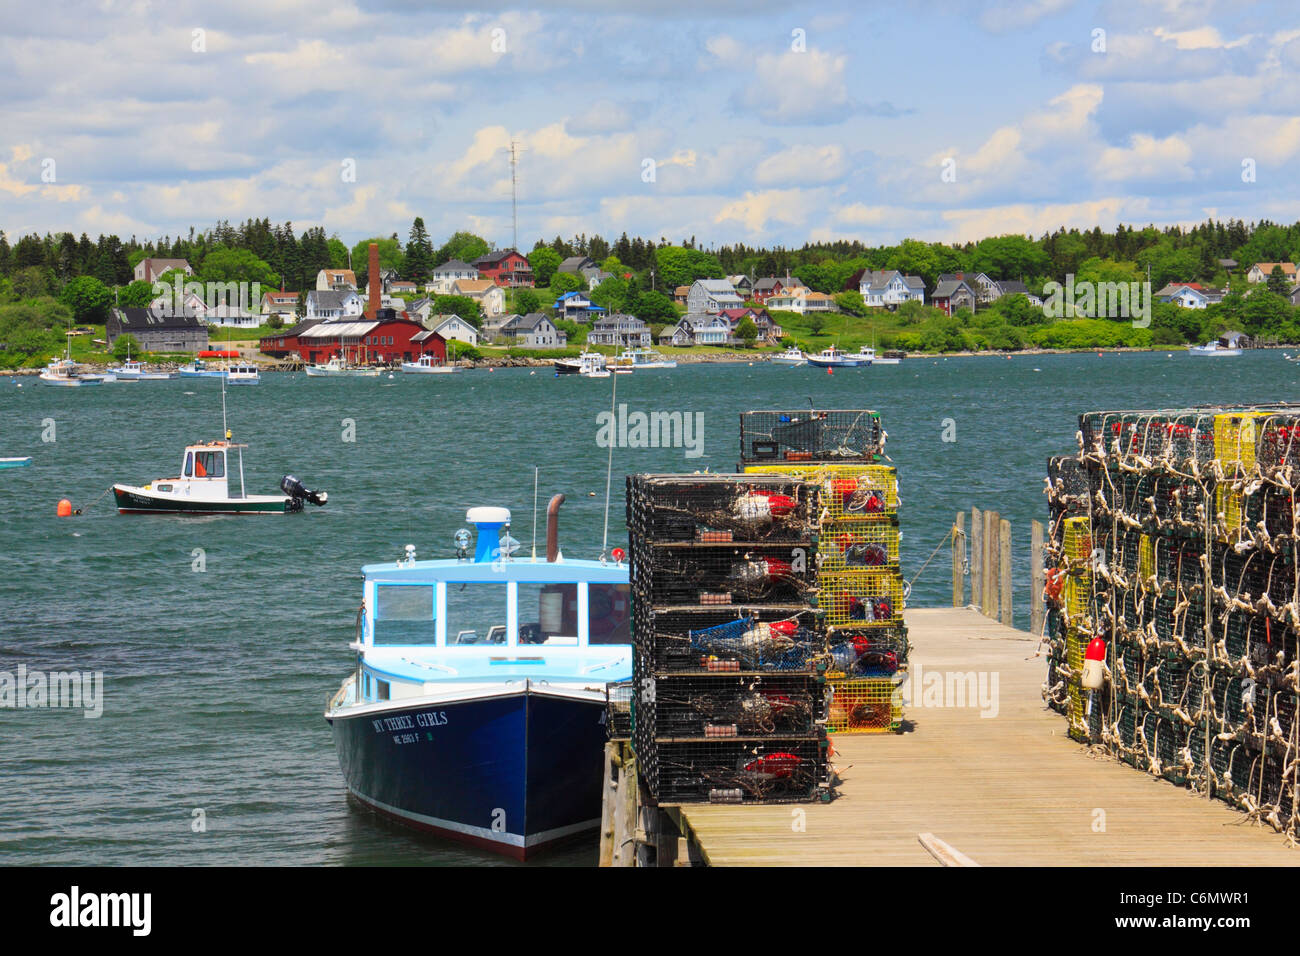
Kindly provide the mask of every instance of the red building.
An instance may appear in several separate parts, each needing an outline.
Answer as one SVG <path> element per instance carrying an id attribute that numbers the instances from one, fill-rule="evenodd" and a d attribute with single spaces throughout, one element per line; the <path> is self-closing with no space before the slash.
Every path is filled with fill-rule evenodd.
<path id="1" fill-rule="evenodd" d="M 534 283 L 532 269 L 526 258 L 514 249 L 491 252 L 475 260 L 472 264 L 484 278 L 490 278 L 497 286 L 512 287 L 533 287 Z"/>
<path id="2" fill-rule="evenodd" d="M 308 364 L 324 363 L 341 353 L 346 361 L 361 364 L 392 364 L 415 361 L 424 353 L 432 354 L 440 364 L 446 360 L 446 340 L 440 335 L 429 333 L 419 322 L 399 316 L 393 309 L 380 309 L 375 319 L 363 316 L 327 321 L 308 320 L 278 334 L 260 340 L 260 352 L 279 358 L 295 357 Z"/>

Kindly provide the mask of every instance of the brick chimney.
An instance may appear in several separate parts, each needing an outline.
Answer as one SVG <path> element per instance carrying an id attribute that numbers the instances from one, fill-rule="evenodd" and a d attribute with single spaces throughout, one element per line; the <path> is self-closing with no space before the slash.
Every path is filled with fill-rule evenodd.
<path id="1" fill-rule="evenodd" d="M 369 295 L 368 308 L 366 314 L 368 318 L 374 319 L 377 315 L 382 303 L 382 281 L 380 271 L 378 244 L 371 242 L 369 246 Z"/>

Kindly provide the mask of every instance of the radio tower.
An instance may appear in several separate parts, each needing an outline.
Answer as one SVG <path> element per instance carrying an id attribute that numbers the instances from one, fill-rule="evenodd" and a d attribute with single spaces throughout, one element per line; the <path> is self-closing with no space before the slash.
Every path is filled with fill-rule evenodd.
<path id="1" fill-rule="evenodd" d="M 512 248 L 518 253 L 517 222 L 517 164 L 519 147 L 513 137 L 510 144 L 510 155 L 512 198 Z"/>

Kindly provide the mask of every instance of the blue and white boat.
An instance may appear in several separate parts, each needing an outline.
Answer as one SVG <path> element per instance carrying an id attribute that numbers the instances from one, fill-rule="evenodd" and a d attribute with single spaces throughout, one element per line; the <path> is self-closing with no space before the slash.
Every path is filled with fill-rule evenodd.
<path id="1" fill-rule="evenodd" d="M 815 356 L 810 354 L 806 356 L 807 364 L 814 367 L 822 368 L 827 367 L 831 368 L 844 367 L 861 367 L 869 364 L 869 360 L 864 356 L 847 354 L 832 345 Z"/>
<path id="2" fill-rule="evenodd" d="M 457 532 L 457 558 L 417 561 L 410 545 L 405 560 L 364 566 L 364 602 L 357 621 L 356 666 L 325 709 L 349 792 L 366 807 L 416 828 L 525 860 L 552 844 L 598 828 L 601 810 L 606 684 L 631 678 L 629 572 L 624 562 L 563 559 L 556 542 L 556 513 L 564 496 L 555 496 L 549 508 L 546 558 L 516 559 L 508 509 L 472 508 L 465 518 L 477 527 L 477 545 L 469 556 L 470 532 Z"/>

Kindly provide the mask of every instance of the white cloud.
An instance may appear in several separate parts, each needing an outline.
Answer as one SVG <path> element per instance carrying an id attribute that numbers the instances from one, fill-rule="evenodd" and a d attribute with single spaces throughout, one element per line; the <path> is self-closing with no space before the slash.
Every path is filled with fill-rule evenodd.
<path id="1" fill-rule="evenodd" d="M 818 185 L 838 181 L 846 174 L 848 167 L 846 152 L 842 146 L 835 144 L 821 145 L 796 145 L 768 157 L 758 164 L 754 173 L 754 181 L 761 185 L 773 185 L 797 182 Z"/>

